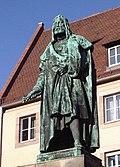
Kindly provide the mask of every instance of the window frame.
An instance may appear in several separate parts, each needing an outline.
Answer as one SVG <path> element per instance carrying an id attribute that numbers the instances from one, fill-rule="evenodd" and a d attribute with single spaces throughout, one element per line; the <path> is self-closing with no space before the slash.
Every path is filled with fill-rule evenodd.
<path id="1" fill-rule="evenodd" d="M 117 112 L 116 108 L 117 110 L 116 103 L 116 97 L 120 95 L 120 93 L 115 93 L 117 94 L 113 94 L 105 96 L 104 97 L 104 112 L 105 120 L 104 118 L 105 123 L 109 123 L 113 122 L 118 121 L 120 120 L 120 118 L 117 119 L 117 115 L 116 117 L 117 113 Z M 114 119 L 113 119 L 109 121 L 106 119 L 108 119 L 107 114 L 107 110 L 108 110 L 106 106 L 107 106 L 106 98 L 107 99 L 111 97 L 113 97 L 113 109 Z"/>
<path id="2" fill-rule="evenodd" d="M 36 114 L 31 114 L 33 115 L 27 115 L 23 117 L 20 117 L 19 122 L 20 120 L 20 127 L 19 130 L 20 128 L 19 135 L 19 142 L 22 143 L 26 142 L 33 141 L 36 139 Z M 23 134 L 22 132 L 26 130 L 28 130 L 28 134 L 27 138 L 29 139 L 26 140 L 22 140 Z M 28 128 L 24 129 L 22 128 L 23 124 L 23 120 L 27 119 L 28 117 Z M 35 125 L 32 129 L 31 125 L 31 121 L 34 116 L 35 118 Z M 34 137 L 32 140 L 30 136 L 31 134 L 31 130 L 34 129 Z"/>
<path id="3" fill-rule="evenodd" d="M 116 152 L 116 153 L 115 152 L 109 153 L 106 154 L 106 167 L 110 167 L 108 166 L 108 159 L 113 156 L 115 157 L 115 166 L 113 166 L 113 167 L 120 167 L 120 165 L 118 166 L 118 157 L 120 155 L 120 152 Z M 117 166 L 116 166 L 117 165 Z M 111 167 L 112 167 L 112 166 Z"/>
<path id="4" fill-rule="evenodd" d="M 111 67 L 118 65 L 120 65 L 120 62 L 117 62 L 117 56 L 118 56 L 117 52 L 117 48 L 120 47 L 120 45 L 118 45 L 108 48 L 108 66 Z M 111 49 L 115 49 L 115 63 L 111 65 L 110 58 L 110 51 Z M 119 55 L 120 55 L 120 54 L 119 53 Z"/>

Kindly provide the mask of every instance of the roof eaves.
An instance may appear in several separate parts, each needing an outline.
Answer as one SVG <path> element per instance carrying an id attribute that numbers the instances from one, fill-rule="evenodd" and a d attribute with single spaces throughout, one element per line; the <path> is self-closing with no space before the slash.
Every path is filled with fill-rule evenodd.
<path id="1" fill-rule="evenodd" d="M 77 22 L 85 20 L 91 18 L 98 16 L 102 14 L 107 14 L 105 13 L 113 11 L 119 9 L 120 9 L 120 6 L 117 6 L 119 7 L 109 9 L 104 11 L 93 14 L 89 16 L 87 16 L 83 18 L 70 22 L 71 25 Z"/>
<path id="2" fill-rule="evenodd" d="M 39 24 L 38 22 L 38 26 L 30 41 L 26 47 L 18 62 L 12 72 L 6 83 L 3 88 L 1 92 L 0 93 L 0 98 L 3 98 L 6 91 L 8 89 L 11 82 L 17 72 L 19 68 L 26 56 L 30 49 L 32 45 L 36 39 L 39 33 L 41 34 L 39 35 L 41 35 L 44 29 L 44 25 L 41 21 Z"/>

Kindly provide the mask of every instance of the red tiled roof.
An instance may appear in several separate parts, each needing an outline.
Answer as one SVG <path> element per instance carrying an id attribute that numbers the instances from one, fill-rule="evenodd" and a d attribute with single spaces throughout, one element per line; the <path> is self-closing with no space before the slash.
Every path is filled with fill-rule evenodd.
<path id="1" fill-rule="evenodd" d="M 82 35 L 92 42 L 94 43 L 93 59 L 94 59 L 96 69 L 97 73 L 97 79 L 101 79 L 105 77 L 107 77 L 118 74 L 120 69 L 108 70 L 107 67 L 108 66 L 107 61 L 107 49 L 105 45 L 114 41 L 119 41 L 120 39 L 120 7 L 117 8 L 113 9 L 112 9 L 83 19 L 70 23 L 71 29 L 73 33 Z M 50 42 L 51 38 L 51 30 L 43 30 L 43 25 L 39 24 L 37 29 L 34 34 L 32 38 L 22 55 L 19 61 L 8 80 L 3 89 L 0 95 L 2 99 L 2 101 L 1 99 L 2 104 L 7 104 L 15 102 L 19 100 L 31 90 L 35 83 L 37 79 L 39 72 L 38 65 L 39 67 L 40 60 L 40 56 L 43 52 L 49 42 Z"/>

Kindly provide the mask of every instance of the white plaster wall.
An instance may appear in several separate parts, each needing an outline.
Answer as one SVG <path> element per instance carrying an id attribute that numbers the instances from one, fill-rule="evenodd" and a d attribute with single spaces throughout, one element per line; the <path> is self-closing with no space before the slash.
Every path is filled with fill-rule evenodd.
<path id="1" fill-rule="evenodd" d="M 119 92 L 120 94 L 120 80 L 115 81 L 97 86 L 97 90 L 98 112 L 99 123 L 100 139 L 100 149 L 96 151 L 95 155 L 102 159 L 103 163 L 104 166 L 105 164 L 105 154 L 109 152 L 120 150 L 120 120 L 118 121 L 111 122 L 109 123 L 105 123 L 104 120 L 104 111 L 103 96 L 104 96 L 117 93 Z"/>
<path id="2" fill-rule="evenodd" d="M 22 107 L 17 107 L 10 110 L 7 110 L 4 115 L 3 120 L 3 133 L 2 142 L 3 140 L 2 147 L 2 167 L 14 167 L 21 166 L 27 164 L 32 164 L 36 162 L 36 157 L 39 153 L 39 143 L 34 144 L 23 147 L 16 147 L 15 142 L 16 144 L 16 118 L 19 116 L 23 116 L 28 115 L 34 113 L 38 113 L 40 109 L 40 102 L 37 102 L 32 104 L 21 106 Z M 36 136 L 39 137 L 39 136 L 40 135 Z"/>

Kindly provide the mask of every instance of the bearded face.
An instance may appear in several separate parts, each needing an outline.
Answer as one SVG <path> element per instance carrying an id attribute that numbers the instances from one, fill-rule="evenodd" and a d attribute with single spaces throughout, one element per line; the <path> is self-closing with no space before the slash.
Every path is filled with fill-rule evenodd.
<path id="1" fill-rule="evenodd" d="M 56 41 L 60 39 L 64 39 L 65 37 L 67 40 L 72 33 L 70 29 L 70 27 L 68 21 L 64 16 L 60 15 L 59 15 L 57 16 L 56 16 L 53 22 L 52 29 L 52 41 Z"/>
<path id="2" fill-rule="evenodd" d="M 64 33 L 66 29 L 65 30 L 64 20 L 62 18 L 58 17 L 57 17 L 54 22 L 53 24 L 54 30 L 53 28 L 53 32 L 56 36 L 56 34 Z"/>

